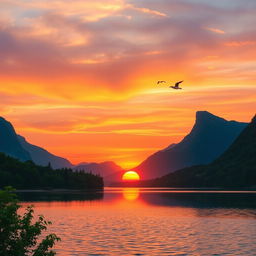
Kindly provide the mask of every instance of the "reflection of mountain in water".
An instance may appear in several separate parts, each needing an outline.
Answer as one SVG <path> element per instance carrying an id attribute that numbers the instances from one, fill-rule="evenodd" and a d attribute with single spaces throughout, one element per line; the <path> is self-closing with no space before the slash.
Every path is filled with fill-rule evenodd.
<path id="1" fill-rule="evenodd" d="M 105 197 L 103 191 L 98 191 L 84 192 L 73 192 L 67 191 L 63 192 L 51 191 L 43 191 L 41 192 L 18 192 L 18 198 L 23 201 L 27 202 L 32 201 L 30 202 L 43 201 L 51 202 L 54 201 L 65 201 L 63 202 L 72 201 L 86 201 L 101 200 Z"/>
<path id="2" fill-rule="evenodd" d="M 156 193 L 140 193 L 140 199 L 150 204 L 156 205 L 167 206 L 175 206 L 199 208 L 238 208 L 240 209 L 245 208 L 256 209 L 256 193 L 247 193 L 217 192 L 181 192 L 183 193 L 175 192 L 168 193 L 166 192 L 160 192 Z"/>
<path id="3" fill-rule="evenodd" d="M 256 193 L 244 192 L 212 191 L 178 191 L 166 189 L 138 188 L 121 188 L 116 190 L 106 189 L 105 195 L 103 191 L 86 192 L 62 191 L 20 192 L 18 194 L 20 199 L 25 202 L 35 202 L 39 201 L 44 202 L 52 202 L 56 201 L 63 202 L 79 201 L 83 202 L 90 201 L 99 200 L 102 205 L 102 211 L 106 210 L 105 206 L 110 204 L 113 205 L 118 204 L 122 201 L 129 202 L 129 208 L 136 210 L 139 205 L 145 207 L 145 205 L 156 207 L 160 206 L 161 207 L 172 208 L 175 213 L 177 207 L 184 210 L 186 216 L 192 216 L 205 217 L 209 216 L 214 217 L 245 217 L 256 218 Z"/>

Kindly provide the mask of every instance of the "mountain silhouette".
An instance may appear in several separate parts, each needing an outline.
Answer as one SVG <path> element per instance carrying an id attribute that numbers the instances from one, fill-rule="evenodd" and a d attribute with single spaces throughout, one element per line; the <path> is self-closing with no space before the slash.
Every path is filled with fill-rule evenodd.
<path id="1" fill-rule="evenodd" d="M 21 145 L 18 139 L 15 131 L 14 128 L 11 123 L 5 120 L 4 118 L 0 117 L 0 152 L 2 152 L 10 156 L 20 160 L 23 161 L 31 160 L 31 156 L 30 155 Z"/>
<path id="2" fill-rule="evenodd" d="M 109 184 L 111 182 L 120 181 L 123 173 L 123 169 L 121 167 L 110 161 L 101 163 L 81 163 L 77 165 L 73 165 L 70 161 L 65 158 L 55 155 L 43 148 L 32 144 L 27 141 L 23 136 L 16 134 L 15 130 L 11 123 L 7 121 L 2 117 L 0 117 L 0 152 L 17 159 L 23 161 L 32 160 L 35 164 L 43 166 L 47 166 L 50 164 L 53 169 L 67 168 L 71 168 L 77 171 L 91 172 L 91 173 L 100 175 L 105 178 L 105 183 Z"/>
<path id="3" fill-rule="evenodd" d="M 82 170 L 86 172 L 91 172 L 92 174 L 99 175 L 104 178 L 104 183 L 107 184 L 107 185 L 112 183 L 113 182 L 120 181 L 123 173 L 124 173 L 124 170 L 119 166 L 113 162 L 111 161 L 105 161 L 107 162 L 97 163 L 79 163 L 81 164 L 75 166 L 73 169 L 78 170 Z"/>
<path id="4" fill-rule="evenodd" d="M 53 154 L 42 148 L 32 144 L 28 143 L 25 138 L 19 135 L 17 135 L 19 141 L 21 145 L 30 155 L 33 162 L 37 164 L 42 166 L 46 166 L 50 163 L 53 169 L 66 168 L 72 168 L 73 166 L 67 159 L 57 156 Z"/>
<path id="5" fill-rule="evenodd" d="M 16 134 L 15 130 L 12 124 L 0 116 L 0 152 L 4 153 L 9 156 L 13 157 L 21 161 L 32 160 L 36 164 L 46 166 L 50 163 L 52 168 L 56 169 L 61 168 L 71 168 L 72 164 L 68 160 L 54 155 L 42 148 L 31 144 L 27 142 L 25 138 L 21 136 Z"/>
<path id="6" fill-rule="evenodd" d="M 137 171 L 140 175 L 142 179 L 149 179 L 159 177 L 182 168 L 200 164 L 207 164 L 209 163 L 221 155 L 231 144 L 246 126 L 248 124 L 234 121 L 228 121 L 212 114 L 206 111 L 198 111 L 196 114 L 196 121 L 191 131 L 180 143 L 172 144 L 168 147 L 155 153 L 149 157 L 133 170 Z"/>
<path id="7" fill-rule="evenodd" d="M 223 154 L 210 164 L 206 165 L 189 167 L 169 174 L 153 181 L 149 184 L 156 186 L 190 187 L 215 187 L 228 188 L 232 187 L 241 188 L 256 188 L 256 115 L 248 126 L 247 126 L 233 143 Z"/>
<path id="8" fill-rule="evenodd" d="M 106 181 L 114 181 L 119 180 L 122 175 L 123 171 L 121 167 L 117 165 L 113 162 L 91 163 L 82 163 L 78 165 L 74 165 L 68 160 L 62 157 L 54 155 L 45 149 L 41 147 L 34 145 L 30 143 L 22 136 L 16 134 L 15 130 L 11 123 L 0 117 L 0 152 L 17 159 L 23 161 L 32 160 L 35 164 L 43 166 L 47 166 L 50 164 L 53 169 L 68 168 L 72 168 L 75 170 L 82 170 L 85 172 L 89 172 L 100 175 L 105 177 Z"/>

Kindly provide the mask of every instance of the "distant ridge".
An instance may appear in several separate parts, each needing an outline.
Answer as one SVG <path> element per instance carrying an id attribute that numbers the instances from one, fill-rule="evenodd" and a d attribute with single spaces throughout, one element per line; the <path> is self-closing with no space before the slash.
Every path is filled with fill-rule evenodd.
<path id="1" fill-rule="evenodd" d="M 30 155 L 32 160 L 37 164 L 42 166 L 46 166 L 50 163 L 53 169 L 66 168 L 72 168 L 73 166 L 67 159 L 57 156 L 53 154 L 42 148 L 32 144 L 28 143 L 25 138 L 19 135 L 17 135 L 19 141 L 21 145 Z"/>
<path id="2" fill-rule="evenodd" d="M 138 166 L 132 169 L 138 172 L 143 179 L 149 179 L 159 177 L 182 168 L 200 164 L 206 164 L 211 162 L 223 153 L 231 144 L 246 126 L 248 124 L 234 121 L 228 121 L 212 114 L 206 111 L 198 111 L 196 114 L 196 121 L 190 133 L 179 143 L 175 145 L 171 145 L 165 149 L 155 153 L 149 157 Z"/>
<path id="3" fill-rule="evenodd" d="M 104 181 L 107 185 L 111 183 L 116 181 L 120 181 L 123 173 L 124 173 L 124 170 L 119 166 L 113 162 L 111 161 L 105 161 L 107 162 L 97 163 L 81 163 L 78 165 L 74 166 L 74 169 L 77 170 L 82 170 L 86 172 L 90 172 L 96 175 L 99 175 L 103 177 L 104 179 Z"/>

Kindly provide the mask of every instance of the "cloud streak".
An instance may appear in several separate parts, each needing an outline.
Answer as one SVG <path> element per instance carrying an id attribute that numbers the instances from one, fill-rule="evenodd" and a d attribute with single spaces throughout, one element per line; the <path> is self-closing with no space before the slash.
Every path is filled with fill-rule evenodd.
<path id="1" fill-rule="evenodd" d="M 140 161 L 155 149 L 167 146 L 166 141 L 172 142 L 179 141 L 192 125 L 195 111 L 204 109 L 228 118 L 248 121 L 255 108 L 256 97 L 255 86 L 256 54 L 254 50 L 256 41 L 256 33 L 253 25 L 256 21 L 256 11 L 251 0 L 239 1 L 234 0 L 232 5 L 227 5 L 226 1 L 216 1 L 209 3 L 199 0 L 166 1 L 144 0 L 139 1 L 117 0 L 73 1 L 27 0 L 29 1 L 3 0 L 0 3 L 0 81 L 2 86 L 0 90 L 0 107 L 2 114 L 15 123 L 19 131 L 36 143 L 65 156 L 69 157 L 76 162 L 84 160 L 115 160 L 125 165 L 126 162 L 134 163 Z M 184 91 L 178 93 L 167 90 L 164 86 L 155 87 L 157 79 L 164 79 L 173 83 L 177 80 L 185 79 Z M 130 148 L 152 148 L 144 153 L 132 153 Z M 51 143 L 53 136 L 59 136 L 61 142 L 59 147 Z M 126 148 L 128 152 L 116 153 L 119 147 Z M 73 140 L 71 154 L 67 146 Z M 86 145 L 80 148 L 80 140 Z M 96 152 L 90 152 L 92 147 Z"/>

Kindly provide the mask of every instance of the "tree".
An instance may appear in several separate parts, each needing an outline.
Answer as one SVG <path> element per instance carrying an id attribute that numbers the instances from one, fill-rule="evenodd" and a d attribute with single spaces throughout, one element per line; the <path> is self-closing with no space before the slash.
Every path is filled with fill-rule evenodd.
<path id="1" fill-rule="evenodd" d="M 52 188 L 71 189 L 80 189 L 84 190 L 93 189 L 102 189 L 104 186 L 103 178 L 97 175 L 91 173 L 87 173 L 83 171 L 74 171 L 72 168 L 56 169 L 53 170 L 50 165 L 46 166 L 40 166 L 35 164 L 31 161 L 22 162 L 16 159 L 6 155 L 0 152 L 0 189 L 6 186 L 12 186 L 18 189 L 48 189 Z"/>
<path id="2" fill-rule="evenodd" d="M 7 187 L 3 190 L 0 190 L 0 255 L 9 256 L 52 256 L 56 253 L 50 249 L 55 245 L 55 242 L 61 239 L 54 234 L 50 234 L 48 235 L 40 241 L 38 241 L 43 231 L 47 230 L 47 226 L 51 224 L 51 221 L 46 221 L 44 217 L 41 214 L 35 222 L 34 219 L 34 213 L 33 206 L 27 207 L 23 215 L 19 215 L 18 211 L 21 207 L 14 191 L 11 187 Z"/>

